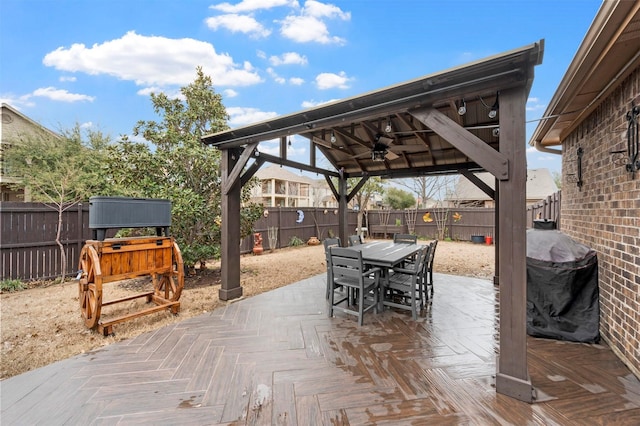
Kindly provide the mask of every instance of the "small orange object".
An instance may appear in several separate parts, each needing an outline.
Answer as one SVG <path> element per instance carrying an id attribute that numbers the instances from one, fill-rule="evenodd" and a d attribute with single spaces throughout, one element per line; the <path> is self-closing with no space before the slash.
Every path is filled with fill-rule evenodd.
<path id="1" fill-rule="evenodd" d="M 255 255 L 259 255 L 263 253 L 264 250 L 262 246 L 262 238 L 261 233 L 254 233 L 254 245 L 253 250 L 252 250 Z"/>

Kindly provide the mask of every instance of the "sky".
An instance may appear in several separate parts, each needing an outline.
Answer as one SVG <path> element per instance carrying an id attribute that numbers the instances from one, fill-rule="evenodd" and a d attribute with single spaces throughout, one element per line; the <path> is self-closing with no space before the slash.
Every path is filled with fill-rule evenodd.
<path id="1" fill-rule="evenodd" d="M 150 100 L 150 93 L 163 92 L 172 97 L 180 96 L 179 89 L 195 81 L 197 65 L 212 78 L 215 91 L 222 95 L 232 128 L 295 112 L 327 102 L 362 94 L 545 40 L 543 62 L 535 68 L 535 77 L 527 104 L 527 138 L 528 142 L 600 7 L 603 0 L 354 0 L 348 1 L 244 0 L 235 2 L 158 0 L 0 0 L 0 100 L 53 131 L 69 130 L 77 124 L 109 135 L 115 141 L 122 135 L 130 135 L 138 120 L 159 120 Z M 552 172 L 561 172 L 561 157 L 527 148 L 527 168 L 547 168 Z M 304 163 L 309 159 L 307 138 L 294 139 L 287 157 Z M 260 150 L 277 154 L 277 143 L 262 143 Z"/>

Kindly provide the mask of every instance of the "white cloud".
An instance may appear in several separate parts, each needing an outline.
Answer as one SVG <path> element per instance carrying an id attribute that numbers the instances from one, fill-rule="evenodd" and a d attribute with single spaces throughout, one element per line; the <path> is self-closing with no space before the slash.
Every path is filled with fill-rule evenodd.
<path id="1" fill-rule="evenodd" d="M 294 52 L 286 52 L 279 56 L 270 56 L 269 61 L 273 66 L 288 65 L 292 64 L 303 65 L 307 65 L 308 61 L 307 57 L 298 53 Z"/>
<path id="2" fill-rule="evenodd" d="M 230 127 L 242 127 L 240 126 L 256 123 L 276 117 L 278 114 L 274 112 L 269 112 L 261 111 L 257 108 L 245 107 L 229 107 L 226 110 L 230 117 L 229 122 Z"/>
<path id="3" fill-rule="evenodd" d="M 534 97 L 531 97 L 527 99 L 526 107 L 526 111 L 532 112 L 535 111 L 543 111 L 546 109 L 546 105 L 541 103 L 540 102 L 538 98 Z"/>
<path id="4" fill-rule="evenodd" d="M 229 98 L 233 98 L 237 96 L 238 96 L 238 92 L 232 89 L 227 89 L 223 91 L 223 93 L 224 97 Z"/>
<path id="5" fill-rule="evenodd" d="M 287 146 L 287 154 L 289 158 L 296 156 L 301 156 L 307 153 L 306 143 L 308 146 L 308 139 L 302 138 L 300 142 L 295 136 L 290 137 L 292 144 Z M 279 139 L 271 139 L 273 140 L 262 141 L 258 146 L 258 151 L 268 154 L 272 155 L 279 156 L 280 150 L 280 143 Z M 302 143 L 302 146 L 298 146 L 298 142 Z"/>
<path id="6" fill-rule="evenodd" d="M 323 44 L 335 44 L 344 45 L 345 39 L 335 36 L 330 36 L 325 19 L 340 19 L 346 21 L 350 20 L 351 16 L 350 12 L 344 12 L 335 5 L 322 3 L 314 0 L 308 0 L 301 11 L 299 15 L 289 15 L 283 21 L 278 21 L 281 25 L 280 32 L 284 37 L 300 43 L 315 42 Z"/>
<path id="7" fill-rule="evenodd" d="M 267 57 L 267 56 L 266 52 L 262 51 L 263 50 L 259 50 L 256 52 L 256 56 L 261 59 L 266 59 Z"/>
<path id="8" fill-rule="evenodd" d="M 277 74 L 273 69 L 274 68 L 267 68 L 266 71 L 273 79 L 276 83 L 281 84 L 285 84 L 286 80 L 282 77 Z"/>
<path id="9" fill-rule="evenodd" d="M 121 38 L 87 47 L 83 44 L 77 43 L 68 48 L 61 47 L 47 54 L 43 60 L 44 64 L 62 71 L 73 72 L 81 72 L 91 75 L 110 75 L 123 80 L 133 81 L 139 86 L 154 85 L 164 86 L 171 85 L 185 86 L 193 81 L 196 67 L 201 65 L 205 74 L 210 75 L 217 86 L 243 86 L 256 84 L 262 81 L 259 75 L 245 64 L 240 69 L 229 54 L 218 54 L 210 43 L 189 38 L 173 39 L 157 36 L 143 36 L 130 31 Z"/>
<path id="10" fill-rule="evenodd" d="M 46 87 L 37 89 L 33 92 L 33 96 L 40 97 L 44 97 L 55 101 L 70 102 L 76 102 L 87 101 L 92 102 L 96 97 L 86 95 L 70 93 L 66 90 L 61 89 L 57 89 L 53 87 Z"/>
<path id="11" fill-rule="evenodd" d="M 234 5 L 226 2 L 210 6 L 210 9 L 219 10 L 226 13 L 250 12 L 263 9 L 270 9 L 275 7 L 286 6 L 298 8 L 300 4 L 295 0 L 244 0 Z"/>
<path id="12" fill-rule="evenodd" d="M 205 21 L 208 27 L 214 31 L 223 28 L 235 33 L 244 33 L 256 38 L 262 38 L 267 37 L 271 34 L 270 30 L 266 28 L 254 18 L 247 15 L 227 14 L 208 18 Z"/>
<path id="13" fill-rule="evenodd" d="M 292 85 L 297 86 L 304 84 L 305 80 L 301 78 L 297 77 L 293 77 L 289 79 L 289 83 Z"/>
<path id="14" fill-rule="evenodd" d="M 61 76 L 59 79 L 60 82 L 74 82 L 78 79 L 74 76 Z"/>
<path id="15" fill-rule="evenodd" d="M 168 98 L 173 99 L 178 99 L 185 100 L 184 96 L 179 89 L 173 89 L 169 90 L 166 88 L 154 86 L 153 87 L 149 87 L 138 90 L 136 94 L 143 96 L 149 96 L 153 93 L 155 94 L 164 93 Z"/>
<path id="16" fill-rule="evenodd" d="M 11 106 L 20 112 L 22 107 L 34 107 L 35 103 L 31 99 L 31 95 L 15 96 L 12 94 L 2 94 L 0 97 L 0 103 L 5 103 Z"/>
<path id="17" fill-rule="evenodd" d="M 272 155 L 279 155 L 279 141 L 277 140 L 270 140 L 266 141 L 262 141 L 258 146 L 258 151 Z"/>
<path id="18" fill-rule="evenodd" d="M 287 16 L 281 23 L 280 33 L 284 37 L 299 43 L 317 42 L 323 44 L 337 44 L 341 45 L 345 43 L 345 40 L 336 36 L 330 36 L 326 24 L 321 20 L 312 16 Z"/>
<path id="19" fill-rule="evenodd" d="M 93 127 L 93 123 L 91 122 L 85 122 L 80 125 L 81 128 L 86 129 L 91 128 Z"/>
<path id="20" fill-rule="evenodd" d="M 350 88 L 349 83 L 352 79 L 347 77 L 345 72 L 341 71 L 339 74 L 331 73 L 322 73 L 316 76 L 315 81 L 317 86 L 320 90 L 324 90 L 334 88 L 346 89 Z"/>
<path id="21" fill-rule="evenodd" d="M 344 20 L 350 20 L 351 16 L 350 12 L 344 12 L 339 8 L 332 4 L 327 4 L 323 3 L 313 0 L 309 0 L 305 2 L 303 13 L 304 13 L 310 16 L 318 17 L 337 18 Z"/>

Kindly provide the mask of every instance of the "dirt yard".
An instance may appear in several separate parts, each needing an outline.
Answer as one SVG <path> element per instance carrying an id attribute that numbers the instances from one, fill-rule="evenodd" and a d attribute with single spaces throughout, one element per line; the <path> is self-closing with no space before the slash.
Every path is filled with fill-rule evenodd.
<path id="1" fill-rule="evenodd" d="M 0 352 L 0 380 L 64 359 L 102 347 L 178 321 L 205 313 L 230 302 L 218 301 L 218 291 L 220 283 L 219 263 L 211 262 L 207 269 L 185 279 L 185 286 L 180 298 L 181 306 L 179 315 L 175 316 L 167 312 L 153 314 L 113 326 L 115 335 L 106 337 L 86 328 L 80 317 L 77 281 L 69 281 L 63 284 L 40 283 L 27 290 L 0 294 L 1 347 Z M 286 285 L 326 271 L 322 245 L 294 247 L 281 249 L 258 256 L 246 255 L 241 258 L 241 281 L 244 298 Z M 436 250 L 434 272 L 490 279 L 494 274 L 494 246 L 464 242 L 452 242 L 440 241 Z M 141 292 L 143 287 L 148 290 L 149 280 L 145 278 L 106 284 L 103 288 L 103 300 L 107 301 Z M 111 311 L 105 306 L 102 311 L 101 318 L 141 310 L 145 299 L 129 302 L 130 306 L 117 305 L 122 312 Z"/>

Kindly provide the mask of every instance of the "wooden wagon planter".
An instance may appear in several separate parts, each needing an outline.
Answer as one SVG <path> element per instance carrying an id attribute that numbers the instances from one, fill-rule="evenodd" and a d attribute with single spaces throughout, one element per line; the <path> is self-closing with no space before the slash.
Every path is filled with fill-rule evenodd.
<path id="1" fill-rule="evenodd" d="M 167 309 L 174 314 L 178 313 L 180 306 L 179 300 L 184 284 L 184 267 L 180 250 L 171 236 L 153 236 L 149 237 L 117 238 L 103 240 L 88 240 L 82 250 L 79 263 L 79 301 L 82 315 L 86 327 L 96 329 L 105 336 L 113 333 L 113 325 L 138 317 Z M 148 291 L 124 298 L 103 302 L 103 284 L 140 277 L 150 276 L 154 287 Z M 100 320 L 102 307 L 129 301 L 145 297 L 148 303 L 153 302 L 154 306 L 103 321 Z"/>

